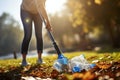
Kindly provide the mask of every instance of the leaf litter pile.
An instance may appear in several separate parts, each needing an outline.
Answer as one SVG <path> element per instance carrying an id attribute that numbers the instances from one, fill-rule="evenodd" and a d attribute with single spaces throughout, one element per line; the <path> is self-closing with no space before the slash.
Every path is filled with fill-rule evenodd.
<path id="1" fill-rule="evenodd" d="M 93 62 L 97 65 L 95 67 L 87 71 L 83 70 L 82 71 L 78 73 L 66 72 L 60 73 L 54 69 L 51 67 L 53 66 L 48 64 L 51 62 L 53 63 L 54 62 L 49 59 L 47 59 L 48 61 L 48 63 L 40 65 L 33 64 L 25 67 L 10 65 L 7 67 L 0 67 L 0 80 L 120 80 L 120 60 L 113 60 L 111 56 L 109 55 L 105 55 L 104 57 L 99 59 L 100 60 L 94 60 L 94 58 L 97 56 L 93 56 L 86 59 L 88 60 L 93 59 Z M 105 57 L 107 57 L 107 59 L 102 59 Z"/>

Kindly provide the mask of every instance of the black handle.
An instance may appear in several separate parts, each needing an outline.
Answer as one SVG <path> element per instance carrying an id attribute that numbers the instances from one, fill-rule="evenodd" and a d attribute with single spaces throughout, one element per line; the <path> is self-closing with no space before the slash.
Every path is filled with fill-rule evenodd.
<path id="1" fill-rule="evenodd" d="M 62 53 L 55 41 L 53 36 L 51 32 L 48 30 L 47 30 L 50 38 L 54 46 L 55 50 L 56 50 L 58 55 Z"/>

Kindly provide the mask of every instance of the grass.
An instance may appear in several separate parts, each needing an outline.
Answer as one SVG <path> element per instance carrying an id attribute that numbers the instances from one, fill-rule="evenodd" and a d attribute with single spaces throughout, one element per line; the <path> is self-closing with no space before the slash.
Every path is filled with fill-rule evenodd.
<path id="1" fill-rule="evenodd" d="M 48 77 L 52 75 L 53 74 L 58 74 L 57 73 L 53 71 L 53 73 L 52 70 L 53 70 L 52 67 L 54 62 L 57 58 L 57 55 L 55 54 L 50 55 L 45 57 L 43 57 L 43 59 L 46 63 L 47 64 L 40 65 L 36 65 L 36 62 L 37 58 L 35 57 L 31 58 L 27 58 L 27 61 L 31 64 L 29 68 L 28 66 L 26 71 L 26 68 L 21 67 L 21 59 L 10 59 L 0 60 L 0 75 L 3 75 L 1 76 L 0 77 L 1 80 L 5 75 L 6 79 L 3 80 L 16 80 L 16 79 L 19 80 L 20 78 L 18 79 L 18 76 L 20 77 L 24 76 L 28 76 L 30 75 L 35 76 L 39 76 L 45 78 L 46 78 L 47 75 Z M 101 62 L 105 61 L 106 62 L 120 62 L 120 52 L 104 52 L 100 53 L 92 51 L 83 51 L 79 52 L 80 51 L 76 52 L 64 53 L 65 56 L 69 59 L 74 58 L 72 57 L 78 56 L 82 54 L 83 54 L 89 63 L 92 63 L 92 61 L 97 60 L 101 61 Z M 68 79 L 69 79 L 74 76 L 66 74 L 64 75 L 68 77 Z M 17 77 L 13 76 L 16 75 L 16 74 L 20 74 L 20 76 L 18 75 L 17 76 Z M 55 77 L 54 77 L 55 75 L 53 75 L 52 79 L 53 78 L 57 78 Z M 10 75 L 13 77 L 8 76 Z M 58 75 L 56 75 L 56 76 L 58 77 Z M 67 79 L 62 79 L 65 80 Z M 37 72 L 36 70 L 37 68 Z"/>
<path id="2" fill-rule="evenodd" d="M 76 52 L 64 53 L 65 56 L 69 59 L 74 58 L 72 57 L 78 56 L 82 54 L 84 55 L 87 60 L 89 60 L 90 63 L 94 60 L 109 61 L 120 61 L 120 52 L 106 53 L 99 53 L 92 51 L 94 52 L 90 51 L 84 51 L 80 52 Z M 16 67 L 20 66 L 21 60 L 22 59 L 7 59 L 3 60 L 0 60 L 0 68 L 6 68 L 10 66 L 16 66 Z M 43 56 L 43 60 L 47 63 L 48 63 L 50 64 L 48 65 L 52 65 L 55 59 L 56 60 L 57 59 L 57 55 L 55 54 L 51 55 L 48 56 L 44 57 Z M 38 58 L 34 57 L 32 58 L 27 58 L 27 61 L 32 65 L 36 64 L 36 59 Z M 49 63 L 50 61 L 52 63 Z"/>

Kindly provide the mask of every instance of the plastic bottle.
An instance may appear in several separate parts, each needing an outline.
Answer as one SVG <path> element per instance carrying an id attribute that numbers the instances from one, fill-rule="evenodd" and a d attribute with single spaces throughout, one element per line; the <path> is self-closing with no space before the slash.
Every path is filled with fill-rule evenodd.
<path id="1" fill-rule="evenodd" d="M 66 72 L 68 69 L 68 59 L 61 54 L 62 55 L 58 55 L 58 59 L 54 62 L 53 67 L 55 69 L 59 72 Z"/>
<path id="2" fill-rule="evenodd" d="M 74 57 L 70 60 L 73 61 L 79 62 L 85 64 L 89 64 L 87 60 L 86 60 L 84 55 L 82 54 L 79 56 Z"/>
<path id="3" fill-rule="evenodd" d="M 53 65 L 53 68 L 57 70 L 58 72 L 62 72 L 62 64 L 61 64 L 56 60 Z"/>
<path id="4" fill-rule="evenodd" d="M 71 59 L 71 61 L 70 59 L 68 63 L 69 71 L 74 73 L 77 72 L 81 72 L 81 70 L 85 69 L 86 71 L 94 67 L 96 65 L 94 64 L 89 64 L 85 58 L 84 59 L 84 55 L 79 55 L 81 56 L 77 56 Z"/>

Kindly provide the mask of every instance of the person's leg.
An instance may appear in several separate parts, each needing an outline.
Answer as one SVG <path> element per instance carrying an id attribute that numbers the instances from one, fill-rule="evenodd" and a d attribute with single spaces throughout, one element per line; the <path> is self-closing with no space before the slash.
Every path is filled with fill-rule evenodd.
<path id="1" fill-rule="evenodd" d="M 30 13 L 26 12 L 28 11 L 21 10 L 21 18 L 24 30 L 24 36 L 21 48 L 22 57 L 23 59 L 22 60 L 22 64 L 23 66 L 27 65 L 26 56 L 28 51 L 29 43 L 31 38 L 32 32 L 32 19 Z"/>
<path id="2" fill-rule="evenodd" d="M 35 14 L 34 20 L 35 28 L 35 32 L 37 44 L 37 48 L 38 56 L 38 63 L 42 63 L 42 57 L 41 59 L 43 50 L 43 45 L 42 32 L 42 21 L 39 15 L 40 14 Z"/>

